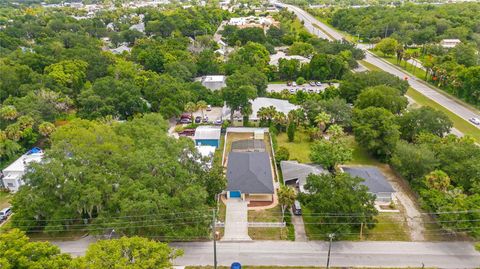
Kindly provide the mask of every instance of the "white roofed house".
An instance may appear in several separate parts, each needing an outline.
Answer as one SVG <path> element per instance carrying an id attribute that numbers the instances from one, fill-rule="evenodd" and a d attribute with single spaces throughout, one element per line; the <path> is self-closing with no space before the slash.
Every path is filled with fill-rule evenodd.
<path id="1" fill-rule="evenodd" d="M 38 163 L 42 161 L 44 154 L 42 150 L 38 148 L 34 148 L 16 160 L 2 171 L 2 178 L 1 178 L 4 188 L 5 188 L 12 192 L 16 192 L 20 187 L 25 184 L 23 177 L 28 170 L 29 165 L 33 162 L 37 162 Z"/>
<path id="2" fill-rule="evenodd" d="M 440 43 L 441 46 L 445 48 L 453 48 L 457 46 L 457 45 L 461 43 L 461 40 L 457 39 L 443 39 Z"/>
<path id="3" fill-rule="evenodd" d="M 226 76 L 220 75 L 209 75 L 201 78 L 201 81 L 202 85 L 211 90 L 218 90 L 226 86 Z"/>

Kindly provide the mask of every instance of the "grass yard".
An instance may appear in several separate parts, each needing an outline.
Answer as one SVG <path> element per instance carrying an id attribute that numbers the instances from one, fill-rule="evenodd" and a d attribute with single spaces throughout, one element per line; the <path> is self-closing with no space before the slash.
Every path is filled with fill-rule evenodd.
<path id="1" fill-rule="evenodd" d="M 249 210 L 248 213 L 248 221 L 251 222 L 281 222 L 282 220 L 282 214 L 280 205 L 270 209 L 260 210 Z"/>
<path id="2" fill-rule="evenodd" d="M 375 71 L 383 71 L 383 70 L 376 66 L 370 63 L 365 61 L 366 60 L 359 60 L 358 62 L 365 67 L 370 70 Z"/>
<path id="3" fill-rule="evenodd" d="M 278 134 L 277 138 L 278 146 L 282 146 L 288 149 L 290 156 L 290 160 L 296 160 L 301 163 L 310 163 L 311 161 L 309 156 L 310 152 L 310 147 L 311 143 L 309 139 L 308 135 L 298 130 L 295 134 L 295 138 L 293 142 L 288 142 L 288 137 L 286 133 L 282 133 Z"/>
<path id="4" fill-rule="evenodd" d="M 375 218 L 379 223 L 372 229 L 365 232 L 363 239 L 373 241 L 409 241 L 410 239 L 407 225 L 404 219 L 400 213 L 379 213 L 379 215 Z"/>
<path id="5" fill-rule="evenodd" d="M 349 136 L 349 140 L 353 149 L 352 160 L 346 164 L 368 165 L 378 165 L 381 163 L 380 162 L 376 160 L 376 159 L 369 155 L 367 151 L 359 145 L 358 144 L 355 140 L 353 136 Z"/>
<path id="6" fill-rule="evenodd" d="M 9 203 L 13 196 L 12 194 L 5 192 L 0 192 L 0 210 L 6 207 L 10 206 L 10 203 Z"/>
<path id="7" fill-rule="evenodd" d="M 288 233 L 287 228 L 263 227 L 257 227 L 253 228 L 252 227 L 248 228 L 248 233 L 251 239 L 256 240 L 287 240 L 287 237 Z"/>
<path id="8" fill-rule="evenodd" d="M 408 241 L 410 240 L 408 228 L 402 216 L 398 213 L 380 213 L 375 218 L 378 222 L 374 228 L 370 230 L 364 230 L 363 235 L 363 240 L 372 241 Z M 309 240 L 327 240 L 327 235 L 320 227 L 317 223 L 321 222 L 319 218 L 311 215 L 311 210 L 305 207 L 301 208 L 304 212 L 303 217 L 305 224 L 306 233 Z M 358 230 L 341 236 L 340 240 L 360 241 L 360 230 Z M 308 223 L 316 223 L 314 224 L 306 224 Z"/>
<path id="9" fill-rule="evenodd" d="M 371 52 L 385 60 L 390 63 L 400 68 L 409 72 L 418 78 L 422 80 L 424 80 L 426 75 L 426 71 L 411 64 L 402 60 L 399 65 L 397 63 L 396 56 L 385 56 L 380 52 L 374 50 L 370 50 L 370 52 Z"/>
<path id="10" fill-rule="evenodd" d="M 408 88 L 407 95 L 413 99 L 419 104 L 423 106 L 429 106 L 444 112 L 452 121 L 454 125 L 454 127 L 464 134 L 472 136 L 474 138 L 478 141 L 480 141 L 480 130 L 468 122 L 442 106 L 430 99 L 425 96 L 412 88 Z"/>

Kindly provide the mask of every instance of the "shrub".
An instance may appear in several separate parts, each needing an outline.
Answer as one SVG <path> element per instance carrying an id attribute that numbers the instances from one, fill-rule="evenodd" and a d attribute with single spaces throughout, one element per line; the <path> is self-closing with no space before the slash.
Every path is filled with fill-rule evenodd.
<path id="1" fill-rule="evenodd" d="M 288 140 L 289 142 L 293 142 L 294 141 L 295 133 L 296 126 L 295 126 L 294 122 L 290 122 L 287 128 L 287 132 Z"/>
<path id="2" fill-rule="evenodd" d="M 302 77 L 298 77 L 296 81 L 296 82 L 298 85 L 302 85 L 302 84 L 306 83 L 306 80 Z"/>
<path id="3" fill-rule="evenodd" d="M 287 148 L 281 146 L 281 148 L 280 146 L 277 152 L 276 150 L 275 157 L 277 165 L 280 164 L 281 161 L 288 160 L 289 158 L 289 152 Z"/>

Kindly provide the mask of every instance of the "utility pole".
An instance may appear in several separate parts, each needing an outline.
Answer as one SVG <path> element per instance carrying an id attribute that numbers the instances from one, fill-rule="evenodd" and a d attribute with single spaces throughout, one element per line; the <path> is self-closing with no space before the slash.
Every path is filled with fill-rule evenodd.
<path id="1" fill-rule="evenodd" d="M 360 240 L 363 240 L 363 223 L 362 221 L 360 228 Z"/>
<path id="2" fill-rule="evenodd" d="M 217 269 L 217 261 L 216 244 L 216 235 L 217 237 L 216 230 L 216 211 L 217 210 L 213 209 L 212 230 L 213 239 L 214 257 L 214 269 Z"/>
<path id="3" fill-rule="evenodd" d="M 329 246 L 328 250 L 327 263 L 326 268 L 329 269 L 330 259 L 331 247 L 332 241 L 335 235 L 334 233 L 331 233 L 328 235 L 329 239 Z"/>

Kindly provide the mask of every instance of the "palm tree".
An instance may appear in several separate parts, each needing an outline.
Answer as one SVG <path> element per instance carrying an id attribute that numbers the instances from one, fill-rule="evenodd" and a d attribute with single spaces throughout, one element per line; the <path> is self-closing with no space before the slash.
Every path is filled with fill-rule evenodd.
<path id="1" fill-rule="evenodd" d="M 325 131 L 326 125 L 331 120 L 331 116 L 328 113 L 324 112 L 320 112 L 315 118 L 315 122 L 316 122 L 319 129 L 322 133 Z"/>
<path id="2" fill-rule="evenodd" d="M 186 112 L 190 113 L 190 115 L 193 122 L 193 112 L 197 111 L 197 106 L 196 104 L 192 102 L 188 102 L 185 106 L 184 108 Z"/>
<path id="3" fill-rule="evenodd" d="M 46 137 L 48 137 L 55 129 L 55 125 L 49 122 L 42 122 L 39 126 L 39 133 Z"/>
<path id="4" fill-rule="evenodd" d="M 339 125 L 337 124 L 333 124 L 328 128 L 327 133 L 329 135 L 331 139 L 334 139 L 342 137 L 344 134 L 343 128 Z"/>
<path id="5" fill-rule="evenodd" d="M 285 185 L 282 185 L 278 190 L 278 200 L 281 206 L 282 210 L 282 215 L 284 215 L 285 209 L 286 209 L 292 206 L 296 198 L 296 194 L 293 188 L 289 187 Z"/>
<path id="6" fill-rule="evenodd" d="M 14 120 L 18 115 L 18 113 L 15 107 L 13 106 L 5 106 L 0 109 L 0 117 L 6 120 Z"/>
<path id="7" fill-rule="evenodd" d="M 197 102 L 197 108 L 201 110 L 202 116 L 202 120 L 204 117 L 204 111 L 208 106 L 207 102 L 203 100 L 201 100 Z"/>

